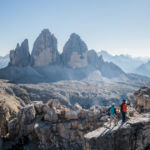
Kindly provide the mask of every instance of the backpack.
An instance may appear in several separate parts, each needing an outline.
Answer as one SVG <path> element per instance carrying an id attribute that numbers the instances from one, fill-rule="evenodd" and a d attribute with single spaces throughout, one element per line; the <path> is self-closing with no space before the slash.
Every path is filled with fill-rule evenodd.
<path id="1" fill-rule="evenodd" d="M 127 112 L 127 104 L 123 104 L 122 107 L 122 112 Z"/>

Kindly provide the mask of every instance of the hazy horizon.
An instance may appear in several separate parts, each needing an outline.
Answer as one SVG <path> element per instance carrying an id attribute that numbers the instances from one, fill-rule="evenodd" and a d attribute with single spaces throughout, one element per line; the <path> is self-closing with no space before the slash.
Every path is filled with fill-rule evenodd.
<path id="1" fill-rule="evenodd" d="M 57 0 L 44 0 L 46 1 L 38 0 L 25 0 L 27 1 L 14 0 L 12 1 L 6 0 L 4 1 L 0 1 L 0 17 L 1 23 L 0 34 L 1 32 L 0 41 L 0 55 L 3 56 L 9 53 L 10 50 L 15 48 L 17 43 L 21 43 L 26 37 L 29 41 L 29 47 L 31 52 L 33 45 L 33 43 L 37 37 L 44 28 L 49 28 L 50 32 L 54 33 L 54 34 L 58 41 L 58 48 L 59 52 L 62 52 L 63 47 L 70 35 L 70 34 L 74 32 L 80 35 L 87 45 L 89 49 L 93 49 L 97 51 L 105 50 L 114 55 L 125 54 L 131 55 L 135 57 L 142 56 L 150 56 L 150 27 L 150 19 L 149 21 L 150 13 L 150 8 L 149 10 L 150 1 L 146 0 L 134 0 L 131 2 L 130 0 L 124 1 L 115 0 L 111 1 L 107 0 L 106 1 L 98 0 L 82 0 L 84 1 L 79 0 L 73 1 L 65 0 L 61 1 Z"/>

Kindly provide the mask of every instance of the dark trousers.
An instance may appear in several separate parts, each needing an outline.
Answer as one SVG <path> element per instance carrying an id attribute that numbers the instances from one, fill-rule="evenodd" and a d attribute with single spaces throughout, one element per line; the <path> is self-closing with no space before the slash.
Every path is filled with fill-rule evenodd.
<path id="1" fill-rule="evenodd" d="M 122 122 L 125 122 L 126 120 L 126 112 L 122 112 Z"/>

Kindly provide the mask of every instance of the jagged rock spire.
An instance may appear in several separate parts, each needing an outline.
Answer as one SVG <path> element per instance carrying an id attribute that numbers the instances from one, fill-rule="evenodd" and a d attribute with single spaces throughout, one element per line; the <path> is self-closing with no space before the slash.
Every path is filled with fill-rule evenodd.
<path id="1" fill-rule="evenodd" d="M 29 50 L 28 41 L 26 38 L 22 43 L 20 47 L 19 42 L 17 45 L 15 49 L 16 50 L 11 50 L 10 53 L 10 61 L 9 65 L 12 66 L 24 67 L 29 65 L 30 63 L 30 55 Z"/>
<path id="2" fill-rule="evenodd" d="M 45 66 L 51 64 L 57 63 L 59 60 L 59 54 L 57 48 L 57 40 L 54 35 L 50 33 L 48 29 L 44 29 L 38 37 L 34 43 L 34 44 L 31 56 L 31 62 L 32 66 Z"/>

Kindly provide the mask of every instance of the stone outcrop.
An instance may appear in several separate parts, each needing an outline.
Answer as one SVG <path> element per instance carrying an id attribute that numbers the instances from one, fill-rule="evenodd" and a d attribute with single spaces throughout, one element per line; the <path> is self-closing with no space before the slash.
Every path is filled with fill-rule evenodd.
<path id="1" fill-rule="evenodd" d="M 29 86 L 25 88 L 25 85 L 15 86 L 9 83 L 10 88 L 7 87 L 6 84 L 0 82 L 0 97 L 3 99 L 0 99 L 0 118 L 1 116 L 0 125 L 0 135 L 3 139 L 0 139 L 1 144 L 3 140 L 3 149 L 33 149 L 33 148 L 38 150 L 47 149 L 82 150 L 105 150 L 109 149 L 114 150 L 148 150 L 150 147 L 150 119 L 150 114 L 148 113 L 139 114 L 133 107 L 128 107 L 128 111 L 127 115 L 129 119 L 128 119 L 126 123 L 122 125 L 120 120 L 117 126 L 108 127 L 109 116 L 107 115 L 108 107 L 96 106 L 91 107 L 87 109 L 82 108 L 77 102 L 72 106 L 63 105 L 61 101 L 60 102 L 56 99 L 51 99 L 49 96 L 49 100 L 45 104 L 41 101 L 34 101 L 32 102 L 29 100 L 32 96 L 32 99 L 39 100 L 40 99 L 44 101 L 44 97 L 46 98 L 47 94 L 45 89 L 45 92 L 39 94 L 45 96 L 38 99 L 39 96 L 34 92 L 38 90 L 38 88 L 41 92 L 40 86 L 48 87 L 47 84 L 37 86 L 37 89 L 33 89 Z M 150 94 L 149 88 L 143 87 L 140 93 Z M 51 90 L 48 89 L 49 92 L 55 92 L 51 87 Z M 26 94 L 30 91 L 32 94 L 30 95 Z M 64 95 L 66 94 L 63 91 L 60 92 Z M 84 95 L 87 93 L 81 93 Z M 89 93 L 92 95 L 93 93 Z"/>
<path id="2" fill-rule="evenodd" d="M 31 62 L 32 66 L 37 67 L 42 66 L 46 66 L 51 64 L 55 64 L 59 62 L 59 54 L 57 48 L 57 40 L 54 35 L 50 33 L 48 29 L 44 29 L 38 37 L 35 42 L 33 48 L 31 56 Z"/>
<path id="3" fill-rule="evenodd" d="M 17 114 L 21 108 L 23 106 L 19 103 L 20 102 L 14 99 L 16 98 L 14 98 L 10 96 L 10 98 L 8 95 L 8 97 L 0 95 L 1 99 L 0 97 L 0 119 L 1 117 L 0 122 L 0 136 L 6 136 L 8 133 L 8 122 L 14 118 L 15 118 Z"/>
<path id="4" fill-rule="evenodd" d="M 134 105 L 138 112 L 145 112 L 150 111 L 150 88 L 148 87 L 141 87 L 139 90 L 135 91 L 134 95 L 134 99 L 135 99 Z"/>
<path id="5" fill-rule="evenodd" d="M 46 149 L 52 149 L 77 150 L 109 150 L 107 149 L 116 150 L 147 150 L 150 146 L 150 119 L 149 121 L 150 114 L 144 114 L 140 115 L 134 111 L 132 115 L 129 115 L 130 118 L 124 126 L 120 123 L 116 126 L 107 127 L 107 125 L 109 118 L 106 114 L 108 107 L 103 107 L 97 106 L 87 110 L 82 108 L 79 104 L 75 104 L 74 108 L 69 108 L 65 106 L 60 104 L 57 100 L 50 100 L 45 104 L 41 102 L 34 102 L 21 108 L 14 117 L 7 122 L 7 130 L 9 134 L 4 138 L 3 146 L 4 150 L 7 149 L 31 149 L 34 147 L 39 150 Z"/>
<path id="6" fill-rule="evenodd" d="M 130 118 L 130 120 L 126 123 L 122 125 L 121 124 L 117 126 L 109 128 L 103 127 L 95 130 L 86 134 L 85 133 L 85 137 L 84 150 L 149 150 L 150 148 L 150 126 L 149 113 L 146 117 L 146 115 L 140 115 Z"/>
<path id="7" fill-rule="evenodd" d="M 69 39 L 65 45 L 63 49 L 62 58 L 62 62 L 63 60 L 64 65 L 68 66 L 72 68 L 80 68 L 84 67 L 88 65 L 87 58 L 87 53 L 88 49 L 84 41 L 81 40 L 80 36 L 74 33 L 72 34 L 71 34 Z"/>
<path id="8" fill-rule="evenodd" d="M 19 144 L 20 139 L 24 141 L 22 137 L 26 137 L 28 139 L 28 144 L 27 144 L 22 145 L 22 149 L 24 147 L 28 147 L 29 143 L 33 143 L 37 144 L 39 149 L 69 149 L 71 150 L 82 149 L 84 138 L 84 134 L 88 131 L 90 131 L 98 127 L 103 125 L 104 121 L 102 118 L 104 114 L 104 109 L 99 108 L 91 110 L 87 110 L 83 109 L 77 104 L 74 109 L 67 108 L 66 106 L 62 105 L 57 101 L 56 100 L 52 100 L 47 103 L 48 104 L 44 104 L 41 102 L 34 102 L 33 104 L 23 107 L 19 112 L 16 117 L 9 121 L 8 126 L 8 130 L 9 136 L 8 134 L 7 139 L 11 140 L 13 144 L 14 143 Z M 5 149 L 9 144 L 9 148 L 13 147 L 12 146 L 11 143 L 5 143 L 4 144 Z"/>
<path id="9" fill-rule="evenodd" d="M 10 53 L 10 61 L 9 66 L 25 67 L 29 65 L 30 65 L 30 55 L 29 51 L 28 40 L 26 39 L 22 42 L 21 47 L 18 43 L 17 45 L 15 49 L 16 50 L 11 50 Z"/>

